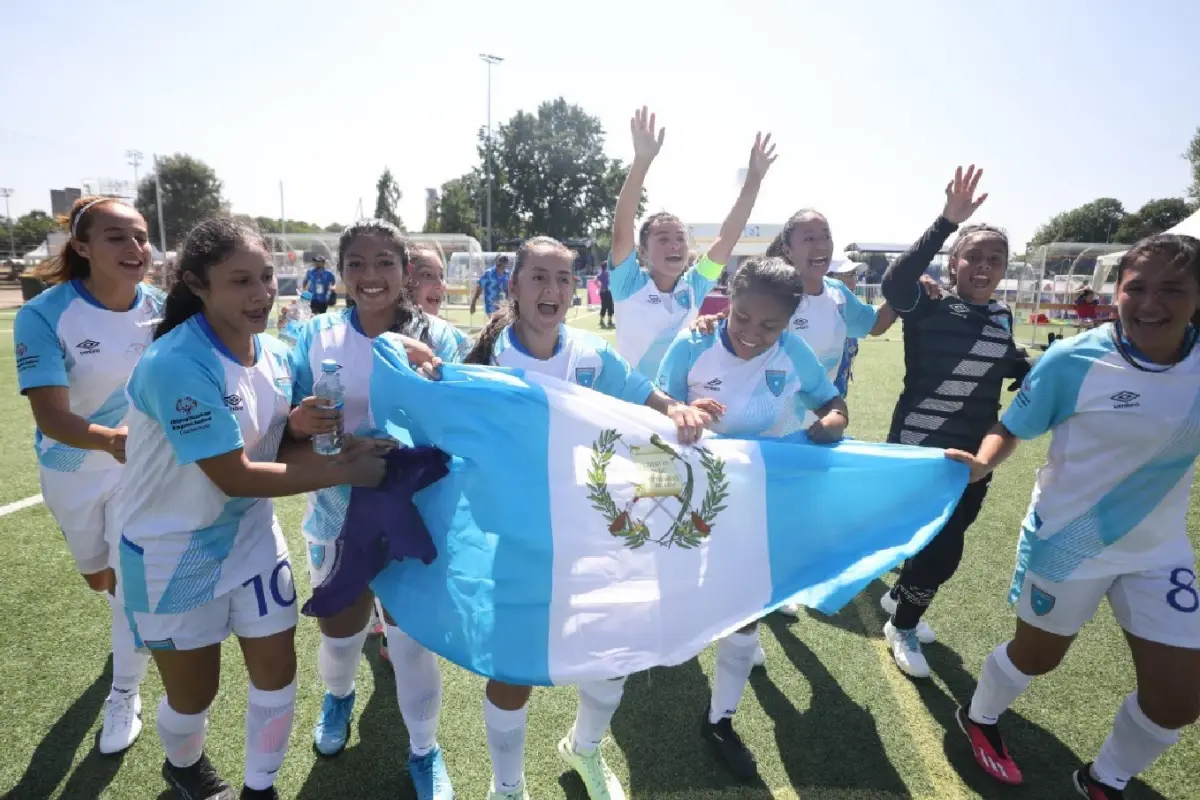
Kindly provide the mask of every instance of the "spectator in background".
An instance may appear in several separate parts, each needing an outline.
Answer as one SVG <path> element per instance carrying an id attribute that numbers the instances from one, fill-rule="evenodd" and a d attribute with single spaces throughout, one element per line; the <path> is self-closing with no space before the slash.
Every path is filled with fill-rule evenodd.
<path id="1" fill-rule="evenodd" d="M 311 295 L 310 305 L 313 315 L 321 314 L 328 310 L 334 286 L 336 282 L 336 276 L 326 268 L 326 258 L 322 254 L 314 257 L 313 266 L 306 274 L 301 287 L 301 293 L 308 291 Z"/>
<path id="2" fill-rule="evenodd" d="M 475 314 L 479 297 L 483 295 L 486 313 L 489 317 L 499 309 L 501 298 L 507 300 L 509 296 L 509 257 L 501 254 L 496 261 L 495 266 L 484 271 L 478 282 L 470 304 L 470 314 Z"/>
<path id="3" fill-rule="evenodd" d="M 1086 287 L 1077 297 L 1074 304 L 1077 318 L 1076 327 L 1080 329 L 1091 329 L 1098 324 L 1097 312 L 1100 301 L 1093 290 Z"/>
<path id="4" fill-rule="evenodd" d="M 610 289 L 610 275 L 608 269 L 608 261 L 606 260 L 601 263 L 599 272 L 596 278 L 599 290 L 600 302 L 600 328 L 614 328 L 615 324 L 613 319 L 614 307 L 613 299 Z"/>

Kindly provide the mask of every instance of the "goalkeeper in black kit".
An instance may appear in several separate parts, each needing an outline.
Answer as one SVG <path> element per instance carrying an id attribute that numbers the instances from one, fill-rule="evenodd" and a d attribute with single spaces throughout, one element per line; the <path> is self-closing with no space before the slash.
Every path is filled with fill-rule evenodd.
<path id="1" fill-rule="evenodd" d="M 890 266 L 882 279 L 882 294 L 903 321 L 905 372 L 903 391 L 895 407 L 888 438 L 893 443 L 976 452 L 985 435 L 997 421 L 1004 383 L 1023 379 L 1031 366 L 1027 353 L 1013 342 L 1014 317 L 1007 306 L 991 297 L 1006 273 L 1009 251 L 1006 234 L 999 228 L 979 223 L 960 228 L 988 197 L 974 195 L 983 171 L 972 166 L 964 173 L 961 166 L 946 189 L 946 203 L 941 215 L 913 246 Z M 941 585 L 953 577 L 963 554 L 965 533 L 980 511 L 988 488 L 988 479 L 968 485 L 949 521 L 925 549 L 905 563 L 895 586 L 880 603 L 891 616 L 883 631 L 899 669 L 915 678 L 929 677 L 929 667 L 920 645 L 934 642 L 934 631 L 921 619 Z M 937 300 L 929 297 L 918 282 L 953 232 L 959 232 L 948 257 L 951 289 Z"/>

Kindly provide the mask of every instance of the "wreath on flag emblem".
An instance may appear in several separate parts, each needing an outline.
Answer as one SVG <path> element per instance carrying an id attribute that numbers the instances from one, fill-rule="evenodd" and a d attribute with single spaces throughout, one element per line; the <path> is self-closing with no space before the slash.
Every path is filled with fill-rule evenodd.
<path id="1" fill-rule="evenodd" d="M 695 483 L 692 465 L 658 435 L 651 435 L 649 443 L 668 457 L 672 463 L 682 465 L 684 472 L 681 491 L 669 494 L 643 494 L 640 487 L 624 507 L 618 506 L 608 488 L 607 471 L 619 442 L 633 453 L 635 449 L 626 443 L 615 429 L 604 429 L 593 445 L 587 484 L 591 504 L 605 519 L 610 534 L 623 540 L 628 549 L 637 549 L 651 542 L 663 547 L 695 548 L 711 534 L 717 516 L 726 508 L 724 504 L 729 495 L 729 484 L 725 472 L 725 462 L 705 447 L 696 447 L 708 486 L 698 509 L 693 506 Z M 654 538 L 645 520 L 651 512 L 660 509 L 671 513 L 661 505 L 666 500 L 675 500 L 680 504 L 669 529 L 660 536 Z M 634 513 L 638 503 L 652 500 L 656 507 L 640 517 Z"/>

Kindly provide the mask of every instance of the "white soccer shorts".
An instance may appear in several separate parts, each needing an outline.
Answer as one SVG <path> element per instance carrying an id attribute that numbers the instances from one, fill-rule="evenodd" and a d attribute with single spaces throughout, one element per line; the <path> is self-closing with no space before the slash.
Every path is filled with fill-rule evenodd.
<path id="1" fill-rule="evenodd" d="M 1200 588 L 1197 583 L 1195 562 L 1114 576 L 1050 582 L 1029 571 L 1025 573 L 1017 604 L 1018 618 L 1032 626 L 1060 636 L 1074 636 L 1094 615 L 1101 601 L 1107 596 L 1116 620 L 1124 630 L 1138 638 L 1180 648 L 1200 649 Z"/>
<path id="2" fill-rule="evenodd" d="M 298 621 L 297 595 L 289 560 L 285 558 L 232 591 L 194 609 L 176 614 L 130 613 L 138 646 L 144 651 L 165 650 L 193 650 L 222 642 L 232 634 L 240 638 L 263 638 L 294 628 Z"/>
<path id="3" fill-rule="evenodd" d="M 80 573 L 86 575 L 102 572 L 110 566 L 109 557 L 110 547 L 107 535 L 109 507 L 121 476 L 121 468 L 72 472 L 59 472 L 39 467 L 39 474 L 43 500 L 62 532 Z"/>

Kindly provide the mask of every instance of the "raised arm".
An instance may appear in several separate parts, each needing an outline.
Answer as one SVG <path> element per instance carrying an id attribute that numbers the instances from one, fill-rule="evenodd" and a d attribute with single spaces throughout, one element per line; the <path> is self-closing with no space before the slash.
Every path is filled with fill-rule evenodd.
<path id="1" fill-rule="evenodd" d="M 764 177 L 776 158 L 775 147 L 771 142 L 771 133 L 764 137 L 761 132 L 756 135 L 756 139 L 750 155 L 746 179 L 735 203 L 723 223 L 717 238 L 706 252 L 709 260 L 723 267 L 728 263 L 734 248 L 744 230 L 754 206 Z"/>
<path id="2" fill-rule="evenodd" d="M 665 128 L 656 132 L 656 118 L 644 105 L 641 110 L 636 112 L 630 123 L 635 155 L 617 201 L 613 224 L 610 264 L 614 268 L 623 263 L 635 249 L 635 222 L 644 182 L 650 166 L 660 150 L 665 136 Z"/>

